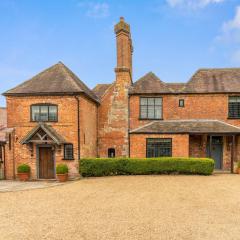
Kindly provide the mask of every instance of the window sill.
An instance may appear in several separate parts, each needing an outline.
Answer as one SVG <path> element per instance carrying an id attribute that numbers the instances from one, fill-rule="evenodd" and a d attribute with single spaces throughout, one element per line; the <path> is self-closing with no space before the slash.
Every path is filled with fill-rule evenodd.
<path id="1" fill-rule="evenodd" d="M 38 121 L 30 120 L 30 122 L 38 123 L 42 122 L 47 123 L 45 122 L 57 123 L 59 121 Z"/>
<path id="2" fill-rule="evenodd" d="M 143 121 L 150 120 L 163 120 L 163 118 L 138 118 L 138 120 L 145 120 Z"/>
<path id="3" fill-rule="evenodd" d="M 229 117 L 226 119 L 233 120 L 240 120 L 240 117 L 237 118 Z"/>
<path id="4" fill-rule="evenodd" d="M 71 161 L 76 159 L 73 158 L 63 158 L 62 160 L 67 161 Z"/>

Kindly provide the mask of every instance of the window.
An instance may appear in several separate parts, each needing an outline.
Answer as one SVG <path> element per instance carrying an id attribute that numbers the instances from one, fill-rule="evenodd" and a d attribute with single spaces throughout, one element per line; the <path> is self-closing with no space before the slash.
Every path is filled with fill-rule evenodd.
<path id="1" fill-rule="evenodd" d="M 147 139 L 147 156 L 148 158 L 155 157 L 171 157 L 172 155 L 172 139 L 160 138 L 162 139 Z"/>
<path id="2" fill-rule="evenodd" d="M 140 97 L 140 118 L 143 119 L 162 119 L 162 99 L 161 97 L 153 98 L 142 97 L 141 99 Z"/>
<path id="3" fill-rule="evenodd" d="M 113 148 L 109 148 L 108 151 L 108 157 L 110 158 L 114 158 L 115 156 L 115 149 Z"/>
<path id="4" fill-rule="evenodd" d="M 52 122 L 56 122 L 57 120 L 57 115 L 58 109 L 56 105 L 32 105 L 31 108 L 31 121 L 40 121 L 45 122 L 47 121 Z"/>
<path id="5" fill-rule="evenodd" d="M 184 107 L 184 99 L 179 99 L 179 107 Z"/>
<path id="6" fill-rule="evenodd" d="M 228 108 L 228 117 L 231 118 L 240 118 L 240 98 L 239 96 L 235 96 L 233 97 L 229 97 Z"/>
<path id="7" fill-rule="evenodd" d="M 67 160 L 73 160 L 74 159 L 73 152 L 73 144 L 65 144 L 64 147 L 64 159 Z"/>

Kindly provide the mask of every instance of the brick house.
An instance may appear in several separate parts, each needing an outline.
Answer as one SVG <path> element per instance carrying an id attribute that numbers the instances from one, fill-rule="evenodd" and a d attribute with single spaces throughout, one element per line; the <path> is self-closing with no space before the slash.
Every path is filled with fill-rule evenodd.
<path id="1" fill-rule="evenodd" d="M 240 150 L 240 69 L 199 69 L 187 83 L 166 83 L 150 72 L 134 83 L 132 77 L 132 55 L 133 51 L 130 27 L 121 17 L 119 22 L 115 26 L 117 53 L 116 80 L 111 84 L 99 84 L 91 90 L 69 69 L 62 62 L 58 63 L 18 86 L 4 93 L 7 104 L 7 127 L 5 145 L 5 175 L 7 179 L 16 178 L 16 167 L 22 163 L 28 163 L 31 167 L 31 179 L 50 179 L 55 178 L 55 166 L 59 163 L 66 163 L 70 170 L 69 175 L 73 178 L 78 176 L 79 160 L 84 157 L 154 157 L 163 156 L 186 157 L 212 157 L 215 161 L 215 168 L 225 170 L 233 171 L 234 163 L 240 160 L 239 154 Z"/>

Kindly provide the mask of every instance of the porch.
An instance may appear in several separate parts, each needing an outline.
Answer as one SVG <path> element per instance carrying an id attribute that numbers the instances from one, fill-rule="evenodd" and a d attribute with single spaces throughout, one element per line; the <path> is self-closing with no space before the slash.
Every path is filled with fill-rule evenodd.
<path id="1" fill-rule="evenodd" d="M 233 173 L 236 164 L 239 159 L 239 135 L 219 134 L 220 135 L 214 134 L 215 135 L 209 134 L 204 134 L 200 135 L 197 134 L 193 135 L 189 135 L 189 157 L 205 158 L 206 157 L 213 158 L 215 162 L 215 170 L 218 172 L 222 171 L 229 172 Z"/>
<path id="2" fill-rule="evenodd" d="M 203 119 L 199 120 L 178 120 L 156 121 L 134 130 L 130 131 L 130 157 L 159 157 L 163 156 L 184 157 L 213 158 L 215 161 L 215 169 L 219 171 L 228 171 L 233 173 L 235 164 L 240 160 L 239 153 L 240 152 L 239 145 L 240 128 L 218 120 L 206 120 Z"/>

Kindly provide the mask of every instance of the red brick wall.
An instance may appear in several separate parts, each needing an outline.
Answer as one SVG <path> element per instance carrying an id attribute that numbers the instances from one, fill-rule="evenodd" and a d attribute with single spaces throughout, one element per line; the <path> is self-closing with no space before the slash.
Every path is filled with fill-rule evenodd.
<path id="1" fill-rule="evenodd" d="M 129 72 L 117 72 L 117 81 L 108 89 L 106 93 L 101 100 L 101 104 L 98 110 L 98 155 L 101 157 L 107 157 L 108 148 L 115 148 L 116 156 L 128 156 L 128 88 L 131 82 Z"/>
<path id="2" fill-rule="evenodd" d="M 163 97 L 163 119 L 166 120 L 189 119 L 215 119 L 227 122 L 234 125 L 240 126 L 240 120 L 234 120 L 228 119 L 228 94 L 190 94 L 188 95 L 158 95 Z M 133 129 L 146 124 L 150 121 L 145 121 L 139 120 L 139 102 L 140 96 L 130 96 L 130 128 Z M 179 99 L 185 99 L 185 108 L 178 107 Z"/>
<path id="3" fill-rule="evenodd" d="M 137 158 L 145 158 L 146 156 L 146 139 L 149 138 L 171 138 L 172 140 L 172 156 L 175 157 L 188 157 L 189 155 L 189 135 L 185 134 L 175 134 L 177 135 L 169 134 L 141 134 L 131 134 L 130 137 L 130 157 Z"/>
<path id="4" fill-rule="evenodd" d="M 63 136 L 67 142 L 72 143 L 74 147 L 74 161 L 70 160 L 66 161 L 62 160 L 64 155 L 62 145 L 60 149 L 55 149 L 55 156 L 56 164 L 64 162 L 68 165 L 70 177 L 78 176 L 78 134 L 77 121 L 78 117 L 77 112 L 77 102 L 75 98 L 71 96 L 42 96 L 38 97 L 7 97 L 8 127 L 15 129 L 15 135 L 12 141 L 12 151 L 8 151 L 7 161 L 6 164 L 7 178 L 11 178 L 13 170 L 13 154 L 15 157 L 15 167 L 22 163 L 28 163 L 31 167 L 31 174 L 32 178 L 36 178 L 37 174 L 36 167 L 36 148 L 35 144 L 32 157 L 27 145 L 23 145 L 19 142 L 37 123 L 30 121 L 30 105 L 40 103 L 49 103 L 58 105 L 58 122 L 54 123 L 49 123 L 57 132 L 59 134 Z M 94 129 L 96 130 L 96 108 L 95 104 L 80 96 L 80 113 L 81 113 L 80 122 L 81 133 L 85 132 L 87 141 L 87 142 L 93 146 L 89 147 L 83 146 L 83 141 L 81 137 L 81 144 L 82 156 L 86 157 L 91 156 L 95 156 L 96 150 L 96 132 L 94 133 Z M 87 123 L 85 116 L 87 111 L 89 120 Z M 91 128 L 90 132 L 85 131 L 87 128 Z M 83 111 L 81 108 L 82 107 L 86 108 Z"/>
<path id="5" fill-rule="evenodd" d="M 81 149 L 80 154 L 81 152 L 81 157 L 96 157 L 97 155 L 97 105 L 90 100 L 84 97 L 80 97 L 80 131 L 81 145 Z"/>

